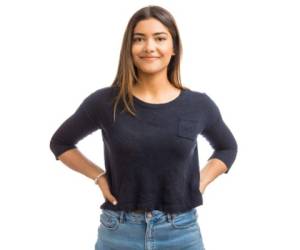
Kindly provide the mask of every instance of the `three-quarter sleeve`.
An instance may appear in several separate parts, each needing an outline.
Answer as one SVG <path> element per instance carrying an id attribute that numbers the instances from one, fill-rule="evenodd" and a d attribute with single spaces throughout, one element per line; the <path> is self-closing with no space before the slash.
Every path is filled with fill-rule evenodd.
<path id="1" fill-rule="evenodd" d="M 50 141 L 50 148 L 54 155 L 56 160 L 60 160 L 57 157 L 66 151 L 75 148 L 77 148 L 76 144 L 85 137 L 95 131 L 101 128 L 100 124 L 95 119 L 92 112 L 93 109 L 92 94 L 84 99 L 75 112 L 60 125 L 53 135 Z"/>
<path id="2" fill-rule="evenodd" d="M 204 94 L 206 98 L 207 106 L 207 120 L 205 129 L 202 131 L 202 135 L 206 138 L 214 150 L 212 154 L 208 159 L 216 158 L 220 160 L 225 163 L 227 169 L 225 173 L 227 173 L 231 167 L 235 159 L 237 154 L 237 150 L 238 146 L 235 138 L 231 131 L 225 123 L 223 119 L 219 109 L 215 102 L 206 94 Z"/>

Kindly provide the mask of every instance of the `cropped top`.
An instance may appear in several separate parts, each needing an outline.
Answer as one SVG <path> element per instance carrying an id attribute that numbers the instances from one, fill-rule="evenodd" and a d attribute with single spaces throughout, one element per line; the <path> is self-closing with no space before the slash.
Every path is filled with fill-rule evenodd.
<path id="1" fill-rule="evenodd" d="M 99 206 L 104 209 L 131 211 L 139 209 L 146 210 L 159 210 L 171 213 L 183 212 L 203 204 L 203 198 L 199 189 L 200 173 L 198 155 L 197 138 L 199 134 L 205 137 L 213 149 L 213 152 L 208 159 L 216 158 L 224 162 L 227 168 L 227 174 L 235 159 L 237 152 L 237 143 L 232 133 L 223 120 L 219 109 L 215 102 L 204 92 L 194 91 L 184 87 L 176 98 L 166 103 L 155 104 L 143 101 L 135 96 L 133 98 L 136 117 L 121 109 L 123 104 L 118 107 L 115 122 L 113 118 L 113 99 L 117 94 L 118 89 L 115 85 L 98 89 L 86 96 L 74 112 L 57 128 L 50 141 L 50 148 L 57 161 L 59 155 L 70 149 L 77 148 L 76 144 L 85 137 L 97 130 L 101 130 L 103 143 L 105 168 L 111 193 L 116 197 L 118 204 L 113 206 L 107 199 Z"/>

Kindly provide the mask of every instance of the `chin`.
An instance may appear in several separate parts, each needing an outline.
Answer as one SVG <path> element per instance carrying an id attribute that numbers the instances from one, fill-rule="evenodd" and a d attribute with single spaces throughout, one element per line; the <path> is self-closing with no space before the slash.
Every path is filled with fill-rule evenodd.
<path id="1" fill-rule="evenodd" d="M 140 67 L 139 71 L 144 74 L 153 74 L 161 72 L 163 69 L 164 68 L 156 69 L 141 69 Z"/>
<path id="2" fill-rule="evenodd" d="M 154 66 L 148 65 L 142 65 L 140 66 L 139 64 L 138 70 L 142 72 L 143 73 L 157 73 L 163 70 L 167 67 L 168 67 L 168 65 L 164 66 L 162 66 L 158 67 L 153 65 Z"/>

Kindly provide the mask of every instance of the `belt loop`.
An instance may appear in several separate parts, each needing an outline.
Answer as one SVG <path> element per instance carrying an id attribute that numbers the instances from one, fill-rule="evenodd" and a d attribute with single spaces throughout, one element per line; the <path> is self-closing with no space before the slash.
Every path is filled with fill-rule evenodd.
<path id="1" fill-rule="evenodd" d="M 172 214 L 171 213 L 167 213 L 167 219 L 169 223 L 171 222 L 171 218 Z"/>
<path id="2" fill-rule="evenodd" d="M 124 219 L 124 211 L 120 211 L 120 216 L 119 220 L 120 218 L 119 222 L 122 223 L 123 223 Z"/>
<path id="3" fill-rule="evenodd" d="M 176 213 L 172 213 L 171 215 L 171 219 L 174 219 L 176 217 Z"/>

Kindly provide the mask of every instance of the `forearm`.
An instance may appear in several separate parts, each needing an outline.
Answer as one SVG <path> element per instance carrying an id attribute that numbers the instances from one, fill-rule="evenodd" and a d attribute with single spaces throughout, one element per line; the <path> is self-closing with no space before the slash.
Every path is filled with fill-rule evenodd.
<path id="1" fill-rule="evenodd" d="M 60 161 L 61 161 L 67 166 L 73 170 L 82 174 L 91 179 L 95 179 L 97 175 L 103 172 L 105 172 L 104 171 L 88 159 L 77 149 L 72 149 L 65 152 L 58 157 Z"/>
<path id="2" fill-rule="evenodd" d="M 214 159 L 210 159 L 205 166 L 201 169 L 200 174 L 200 186 L 205 187 L 220 175 L 226 171 L 227 169 L 226 165 L 220 160 L 216 158 L 212 158 Z"/>

